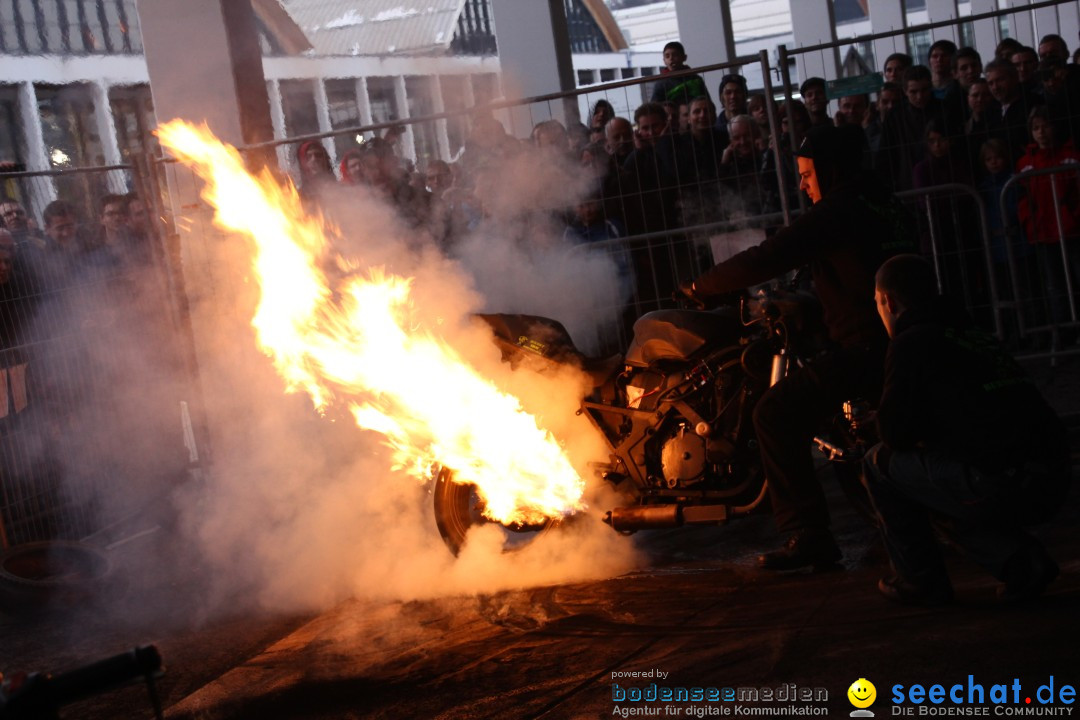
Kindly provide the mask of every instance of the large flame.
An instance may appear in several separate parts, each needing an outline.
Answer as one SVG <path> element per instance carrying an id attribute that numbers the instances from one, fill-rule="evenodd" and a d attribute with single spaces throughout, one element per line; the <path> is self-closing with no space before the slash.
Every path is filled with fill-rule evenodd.
<path id="1" fill-rule="evenodd" d="M 519 401 L 479 375 L 455 350 L 432 333 L 413 327 L 410 280 L 375 269 L 351 272 L 332 288 L 322 267 L 347 267 L 345 260 L 334 256 L 322 219 L 305 215 L 294 187 L 282 188 L 268 173 L 256 179 L 246 171 L 237 150 L 218 141 L 208 129 L 175 120 L 158 128 L 161 143 L 207 182 L 202 196 L 215 208 L 215 222 L 223 228 L 247 235 L 254 241 L 253 269 L 261 294 L 253 322 L 259 344 L 272 359 L 289 392 L 306 391 L 320 412 L 333 405 L 347 407 L 359 427 L 382 433 L 394 451 L 396 465 L 425 480 L 434 462 L 454 470 L 455 481 L 475 484 L 485 503 L 485 515 L 501 522 L 533 523 L 581 509 L 584 484 L 555 439 L 521 408 Z"/>

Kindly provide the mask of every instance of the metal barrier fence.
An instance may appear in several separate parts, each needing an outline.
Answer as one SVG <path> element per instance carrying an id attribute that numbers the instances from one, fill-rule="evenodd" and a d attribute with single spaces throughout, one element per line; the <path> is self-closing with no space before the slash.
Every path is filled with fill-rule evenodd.
<path id="1" fill-rule="evenodd" d="M 1080 230 L 1080 167 L 1075 160 L 1068 165 L 1029 170 L 1012 176 L 1001 185 L 997 197 L 1001 231 L 999 254 L 1007 265 L 1017 333 L 1021 339 L 1036 336 L 1025 348 L 1032 355 L 1054 357 L 1079 353 L 1076 338 L 1079 327 L 1077 290 L 1080 286 Z"/>
<path id="2" fill-rule="evenodd" d="M 60 538 L 75 539 L 92 534 L 170 488 L 188 466 L 191 432 L 185 433 L 181 403 L 192 398 L 193 385 L 183 337 L 176 325 L 173 298 L 168 288 L 161 223 L 128 224 L 124 216 L 146 209 L 147 186 L 136 167 L 120 166 L 73 171 L 0 174 L 0 180 L 6 187 L 39 184 L 30 197 L 62 196 L 65 201 L 26 208 L 15 200 L 0 207 L 20 210 L 4 217 L 10 235 L 0 236 L 0 546 Z M 129 178 L 134 196 L 111 194 L 117 176 Z M 89 196 L 72 196 L 72 188 L 88 188 Z"/>
<path id="3" fill-rule="evenodd" d="M 896 193 L 918 220 L 920 251 L 933 263 L 939 291 L 957 298 L 980 324 L 995 331 L 999 338 L 1005 338 L 999 275 L 995 269 L 985 200 L 975 188 L 965 184 L 951 183 Z"/>

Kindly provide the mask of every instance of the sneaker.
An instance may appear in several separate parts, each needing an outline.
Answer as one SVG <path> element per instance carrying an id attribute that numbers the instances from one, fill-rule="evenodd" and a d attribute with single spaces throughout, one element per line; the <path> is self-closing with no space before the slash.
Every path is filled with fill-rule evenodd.
<path id="1" fill-rule="evenodd" d="M 782 549 L 758 555 L 759 568 L 770 570 L 788 570 L 809 567 L 819 570 L 834 568 L 842 556 L 840 551 L 830 533 L 811 533 L 803 532 L 792 535 Z"/>
<path id="2" fill-rule="evenodd" d="M 1042 595 L 1046 589 L 1058 576 L 1060 571 L 1058 565 L 1047 556 L 1038 559 L 1030 565 L 1022 580 L 1010 580 L 997 587 L 997 599 L 1003 603 L 1018 603 L 1035 599 Z"/>
<path id="3" fill-rule="evenodd" d="M 895 576 L 880 579 L 877 586 L 880 593 L 889 600 L 904 605 L 931 607 L 946 605 L 953 601 L 953 588 L 947 583 L 924 586 L 914 584 Z"/>

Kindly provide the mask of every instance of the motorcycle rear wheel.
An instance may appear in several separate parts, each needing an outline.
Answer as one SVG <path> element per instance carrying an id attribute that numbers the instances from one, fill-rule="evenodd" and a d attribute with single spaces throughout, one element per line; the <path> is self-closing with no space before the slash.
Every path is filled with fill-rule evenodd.
<path id="1" fill-rule="evenodd" d="M 559 523 L 549 518 L 541 524 L 529 525 L 497 523 L 483 516 L 482 511 L 483 502 L 478 493 L 475 485 L 455 482 L 451 470 L 442 467 L 436 478 L 433 493 L 434 513 L 439 532 L 450 551 L 456 556 L 460 553 L 470 529 L 485 524 L 499 525 L 503 535 L 502 552 L 513 552 L 522 549 L 550 531 Z"/>

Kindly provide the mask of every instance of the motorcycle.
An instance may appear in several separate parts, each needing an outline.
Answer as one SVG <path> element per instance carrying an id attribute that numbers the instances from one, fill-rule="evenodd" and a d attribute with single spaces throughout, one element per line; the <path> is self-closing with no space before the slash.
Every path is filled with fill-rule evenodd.
<path id="1" fill-rule="evenodd" d="M 504 360 L 513 366 L 523 363 L 575 364 L 590 377 L 592 388 L 579 409 L 603 435 L 610 453 L 606 461 L 593 464 L 598 474 L 631 502 L 608 511 L 603 520 L 619 533 L 692 525 L 715 525 L 749 515 L 762 506 L 769 493 L 751 417 L 760 395 L 786 375 L 790 366 L 823 349 L 824 330 L 816 297 L 806 292 L 772 290 L 713 311 L 661 310 L 642 315 L 634 324 L 632 341 L 624 356 L 597 360 L 581 354 L 560 322 L 538 316 L 495 314 L 477 316 L 491 327 Z M 483 516 L 483 502 L 472 485 L 455 482 L 451 468 L 437 469 L 433 492 L 435 516 L 441 536 L 454 555 L 459 552 L 470 528 L 489 521 Z M 814 440 L 829 460 L 854 466 L 871 442 L 868 405 L 855 401 L 847 403 L 828 434 Z M 551 529 L 558 521 L 551 519 L 537 525 L 505 524 L 506 549 L 516 549 Z M 843 487 L 861 510 L 870 511 L 857 477 L 850 471 L 837 473 Z"/>

